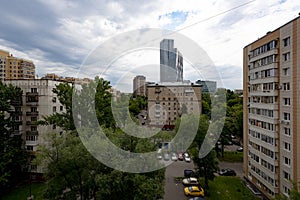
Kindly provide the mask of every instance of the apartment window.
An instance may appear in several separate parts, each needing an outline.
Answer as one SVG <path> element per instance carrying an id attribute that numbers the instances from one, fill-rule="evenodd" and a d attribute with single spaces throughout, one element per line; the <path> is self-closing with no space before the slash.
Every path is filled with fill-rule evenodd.
<path id="1" fill-rule="evenodd" d="M 284 142 L 284 149 L 290 151 L 291 150 L 291 146 L 290 143 Z"/>
<path id="2" fill-rule="evenodd" d="M 31 126 L 31 131 L 37 131 L 37 126 Z"/>
<path id="3" fill-rule="evenodd" d="M 54 96 L 52 99 L 52 103 L 53 101 L 55 103 L 57 100 L 56 96 L 55 98 Z"/>
<path id="4" fill-rule="evenodd" d="M 283 46 L 285 47 L 290 45 L 290 37 L 286 37 L 288 38 L 283 39 Z"/>
<path id="5" fill-rule="evenodd" d="M 60 106 L 60 111 L 63 111 L 63 106 Z"/>
<path id="6" fill-rule="evenodd" d="M 283 98 L 284 105 L 291 105 L 290 102 L 290 98 Z"/>
<path id="7" fill-rule="evenodd" d="M 37 93 L 37 88 L 31 88 L 31 93 Z"/>
<path id="8" fill-rule="evenodd" d="M 284 193 L 289 194 L 290 193 L 290 189 L 285 186 L 284 187 L 283 185 Z"/>
<path id="9" fill-rule="evenodd" d="M 28 146 L 26 147 L 27 151 L 33 151 L 33 146 Z"/>
<path id="10" fill-rule="evenodd" d="M 53 106 L 53 113 L 57 112 L 56 111 L 56 106 Z"/>
<path id="11" fill-rule="evenodd" d="M 53 124 L 52 129 L 56 129 L 56 124 Z"/>
<path id="12" fill-rule="evenodd" d="M 31 117 L 31 121 L 34 122 L 36 122 L 37 121 L 37 117 Z"/>
<path id="13" fill-rule="evenodd" d="M 290 136 L 291 134 L 290 128 L 284 127 L 284 134 Z"/>
<path id="14" fill-rule="evenodd" d="M 290 68 L 284 68 L 283 71 L 283 75 L 285 76 L 289 76 L 290 74 Z"/>
<path id="15" fill-rule="evenodd" d="M 289 91 L 290 89 L 290 83 L 289 82 L 287 83 L 283 83 L 283 90 L 285 91 Z"/>
<path id="16" fill-rule="evenodd" d="M 289 61 L 290 59 L 290 52 L 283 54 L 283 60 L 285 61 Z"/>
<path id="17" fill-rule="evenodd" d="M 290 180 L 290 174 L 285 171 L 283 171 L 284 177 L 285 179 Z"/>
<path id="18" fill-rule="evenodd" d="M 284 115 L 284 120 L 288 120 L 289 122 L 290 118 L 290 113 L 283 113 Z"/>

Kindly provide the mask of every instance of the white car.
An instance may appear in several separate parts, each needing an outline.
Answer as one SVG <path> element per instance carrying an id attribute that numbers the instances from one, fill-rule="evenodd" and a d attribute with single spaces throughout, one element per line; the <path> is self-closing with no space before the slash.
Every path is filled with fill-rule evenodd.
<path id="1" fill-rule="evenodd" d="M 198 178 L 189 177 L 191 178 L 187 178 L 183 179 L 182 183 L 185 185 L 198 185 L 199 183 L 197 179 Z"/>
<path id="2" fill-rule="evenodd" d="M 188 153 L 184 153 L 184 160 L 187 162 L 191 162 L 191 159 Z"/>
<path id="3" fill-rule="evenodd" d="M 157 159 L 160 160 L 162 159 L 162 154 L 161 153 L 157 153 Z"/>
<path id="4" fill-rule="evenodd" d="M 175 154 L 177 153 L 172 153 L 171 156 L 171 160 L 173 161 L 177 161 L 178 159 L 177 155 Z"/>

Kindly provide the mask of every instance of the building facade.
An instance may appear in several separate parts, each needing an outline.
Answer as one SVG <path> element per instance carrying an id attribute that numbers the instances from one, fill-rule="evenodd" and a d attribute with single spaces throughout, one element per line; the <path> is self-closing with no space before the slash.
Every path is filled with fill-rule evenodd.
<path id="1" fill-rule="evenodd" d="M 168 39 L 163 39 L 160 43 L 160 82 L 179 82 L 183 81 L 183 59 L 182 54 L 176 49 L 178 48 L 174 48 L 174 40 Z"/>
<path id="2" fill-rule="evenodd" d="M 201 86 L 199 85 L 192 84 L 189 82 L 172 82 L 168 83 L 158 83 L 147 86 L 148 95 L 148 115 L 149 125 L 168 129 L 173 129 L 175 125 L 176 120 L 184 113 L 191 113 L 200 114 L 202 105 L 201 102 Z"/>
<path id="3" fill-rule="evenodd" d="M 244 162 L 245 178 L 258 188 L 261 192 L 269 198 L 271 198 L 280 193 L 288 196 L 290 190 L 293 186 L 292 181 L 296 183 L 299 189 L 300 173 L 300 127 L 299 123 L 300 115 L 300 102 L 299 98 L 300 92 L 300 71 L 299 67 L 300 63 L 300 16 L 271 32 L 269 32 L 263 37 L 246 46 L 243 53 L 243 65 L 244 71 L 243 75 L 244 117 Z"/>
<path id="4" fill-rule="evenodd" d="M 202 80 L 198 80 L 197 79 L 196 84 L 198 84 L 202 85 L 202 92 L 205 93 L 215 93 L 217 89 L 217 82 L 213 81 L 211 81 L 205 80 L 207 81 Z"/>
<path id="5" fill-rule="evenodd" d="M 146 77 L 141 75 L 136 76 L 133 80 L 133 97 L 142 96 L 146 96 Z"/>
<path id="6" fill-rule="evenodd" d="M 48 133 L 55 132 L 59 132 L 62 130 L 60 128 L 53 125 L 45 126 L 38 125 L 36 124 L 38 120 L 42 120 L 44 116 L 48 116 L 54 113 L 59 112 L 64 112 L 65 108 L 61 105 L 55 93 L 53 93 L 53 89 L 62 82 L 50 80 L 33 79 L 31 80 L 20 79 L 18 80 L 5 80 L 4 83 L 9 84 L 20 87 L 23 92 L 22 98 L 19 102 L 14 102 L 15 109 L 14 118 L 21 123 L 17 130 L 15 130 L 15 133 L 20 134 L 25 142 L 25 149 L 31 154 L 32 160 L 35 156 L 37 149 L 40 144 L 45 144 L 44 136 Z M 44 171 L 41 167 L 31 164 L 30 169 L 31 173 L 41 173 Z"/>
<path id="7" fill-rule="evenodd" d="M 20 58 L 17 58 L 13 56 L 6 51 L 0 50 L 0 80 L 11 79 L 34 79 L 35 77 L 35 66 L 33 62 L 32 61 Z"/>

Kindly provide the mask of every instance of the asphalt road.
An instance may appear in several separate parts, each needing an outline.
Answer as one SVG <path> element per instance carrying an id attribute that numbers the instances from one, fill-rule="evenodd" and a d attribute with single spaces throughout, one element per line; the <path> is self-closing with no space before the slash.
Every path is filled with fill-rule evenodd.
<path id="1" fill-rule="evenodd" d="M 241 178 L 242 180 L 243 178 L 244 172 L 243 167 L 243 163 L 241 162 L 237 163 L 221 162 L 219 163 L 219 167 L 220 169 L 224 168 L 228 168 L 232 169 L 236 172 L 237 176 Z"/>
<path id="2" fill-rule="evenodd" d="M 193 162 L 189 163 L 188 163 L 184 161 L 176 161 L 167 167 L 165 173 L 165 177 L 166 177 L 164 190 L 165 192 L 164 196 L 164 200 L 182 200 L 189 199 L 184 195 L 183 188 L 184 188 L 182 184 L 180 183 L 177 184 L 175 181 L 175 177 L 183 177 L 184 175 L 184 170 L 187 169 L 194 169 L 194 165 Z"/>

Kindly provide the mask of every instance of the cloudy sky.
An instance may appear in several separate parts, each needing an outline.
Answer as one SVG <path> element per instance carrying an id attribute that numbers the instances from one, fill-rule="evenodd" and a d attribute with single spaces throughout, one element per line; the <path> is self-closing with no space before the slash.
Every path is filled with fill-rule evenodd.
<path id="1" fill-rule="evenodd" d="M 121 0 L 117 1 L 99 0 L 74 1 L 68 0 L 52 0 L 48 1 L 36 0 L 11 0 L 2 2 L 0 9 L 0 48 L 8 51 L 15 56 L 33 60 L 36 66 L 37 75 L 42 76 L 48 73 L 56 73 L 62 76 L 88 76 L 101 75 L 111 81 L 112 85 L 121 85 L 120 89 L 127 92 L 131 91 L 132 78 L 139 73 L 145 75 L 149 81 L 159 81 L 158 71 L 159 59 L 159 49 L 141 49 L 116 56 L 120 59 L 115 59 L 110 62 L 111 66 L 108 71 L 106 66 L 100 65 L 82 70 L 83 66 L 97 48 L 102 48 L 104 43 L 129 31 L 151 28 L 171 30 L 188 38 L 203 49 L 204 53 L 214 65 L 218 74 L 206 76 L 202 74 L 196 75 L 195 70 L 185 60 L 184 73 L 184 78 L 193 81 L 204 79 L 217 80 L 219 85 L 232 89 L 242 88 L 242 49 L 246 45 L 298 16 L 300 9 L 300 0 L 214 0 L 210 1 L 190 0 Z M 162 31 L 162 38 L 164 33 L 168 34 L 168 31 Z M 129 41 L 124 40 L 123 47 Z M 165 35 L 165 39 L 172 36 Z M 159 48 L 159 40 L 156 47 Z M 134 42 L 131 37 L 130 42 Z"/>

